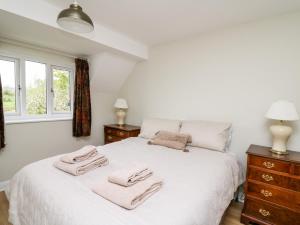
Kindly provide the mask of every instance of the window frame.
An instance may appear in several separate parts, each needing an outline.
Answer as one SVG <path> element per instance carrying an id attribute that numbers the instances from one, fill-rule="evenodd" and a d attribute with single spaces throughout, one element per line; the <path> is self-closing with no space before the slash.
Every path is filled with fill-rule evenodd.
<path id="1" fill-rule="evenodd" d="M 15 62 L 15 72 L 16 94 L 16 113 L 5 113 L 5 123 L 9 124 L 18 123 L 36 122 L 51 121 L 72 120 L 73 116 L 74 88 L 74 68 L 69 65 L 56 65 L 56 63 L 47 62 L 47 60 L 40 60 L 36 58 L 28 57 L 16 57 L 6 56 L 0 53 L 0 59 L 11 61 Z M 45 65 L 46 81 L 46 114 L 38 115 L 31 115 L 27 113 L 26 106 L 26 73 L 25 62 L 27 61 L 44 64 Z M 51 91 L 53 87 L 53 76 L 52 69 L 54 68 L 68 71 L 70 75 L 69 86 L 70 90 L 71 112 L 55 112 L 53 106 L 54 97 Z"/>
<path id="2" fill-rule="evenodd" d="M 47 63 L 45 63 L 41 61 L 25 58 L 23 64 L 24 62 L 24 73 L 23 75 L 24 81 L 25 82 L 21 83 L 21 89 L 23 98 L 22 99 L 22 107 L 23 105 L 22 112 L 23 112 L 22 115 L 26 118 L 43 118 L 48 116 L 49 115 L 48 110 L 48 72 Z M 37 63 L 45 65 L 45 72 L 46 78 L 45 76 L 46 86 L 46 106 L 45 104 L 46 109 L 46 113 L 44 114 L 38 115 L 40 114 L 28 114 L 27 110 L 26 99 L 27 90 L 26 81 L 26 62 L 30 62 Z"/>
<path id="3" fill-rule="evenodd" d="M 74 77 L 73 70 L 69 68 L 61 66 L 53 65 L 51 65 L 50 70 L 50 80 L 49 84 L 51 84 L 50 91 L 51 99 L 50 104 L 51 114 L 54 115 L 62 115 L 60 116 L 68 115 L 73 113 L 73 109 L 74 85 Z M 70 107 L 70 111 L 69 113 L 56 111 L 54 109 L 54 91 L 51 91 L 54 89 L 53 80 L 53 69 L 68 71 L 69 73 L 69 95 L 71 104 Z"/>
<path id="4" fill-rule="evenodd" d="M 15 116 L 20 116 L 21 114 L 21 109 L 20 104 L 21 100 L 20 75 L 19 77 L 20 71 L 20 60 L 17 58 L 6 56 L 0 55 L 0 60 L 14 62 L 14 70 L 15 88 L 15 112 L 4 112 L 4 116 L 6 117 Z M 2 88 L 3 90 L 3 87 Z"/>

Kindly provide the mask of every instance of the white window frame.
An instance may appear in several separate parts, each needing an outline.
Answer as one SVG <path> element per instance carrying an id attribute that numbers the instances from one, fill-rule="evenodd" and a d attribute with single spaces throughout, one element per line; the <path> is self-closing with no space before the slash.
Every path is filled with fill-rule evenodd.
<path id="1" fill-rule="evenodd" d="M 4 112 L 4 115 L 5 117 L 10 116 L 20 116 L 21 112 L 20 101 L 21 96 L 20 89 L 20 75 L 19 77 L 20 71 L 20 60 L 16 58 L 4 56 L 0 55 L 0 60 L 14 62 L 14 69 L 15 75 L 14 73 L 15 81 L 15 107 L 16 111 L 14 112 Z"/>
<path id="2" fill-rule="evenodd" d="M 15 62 L 15 71 L 16 93 L 16 113 L 5 113 L 5 123 L 9 124 L 18 123 L 37 122 L 50 121 L 71 120 L 73 116 L 74 88 L 74 70 L 70 66 L 60 65 L 55 65 L 52 63 L 48 63 L 44 61 L 39 60 L 35 58 L 22 58 L 6 56 L 0 55 L 0 59 L 11 61 Z M 26 74 L 25 62 L 28 61 L 44 64 L 46 72 L 46 114 L 40 115 L 31 115 L 27 114 L 26 109 Z M 70 75 L 70 88 L 71 110 L 69 113 L 63 112 L 55 112 L 54 110 L 53 103 L 54 99 L 51 91 L 53 88 L 53 77 L 52 70 L 54 69 L 59 69 L 69 71 Z"/>
<path id="3" fill-rule="evenodd" d="M 74 77 L 73 70 L 69 68 L 61 66 L 51 65 L 50 70 L 50 77 L 49 75 L 50 80 L 49 84 L 51 85 L 50 89 L 51 101 L 49 101 L 49 106 L 51 110 L 51 114 L 54 115 L 67 116 L 71 113 L 73 112 L 73 108 L 74 82 Z M 53 86 L 53 69 L 68 71 L 70 76 L 69 79 L 69 88 L 70 86 L 69 95 L 71 104 L 70 107 L 70 113 L 63 112 L 59 112 L 54 110 L 54 94 L 52 90 L 54 89 Z"/>
<path id="4" fill-rule="evenodd" d="M 23 77 L 23 82 L 21 81 L 22 102 L 22 112 L 21 117 L 23 117 L 25 119 L 35 119 L 46 118 L 50 116 L 48 113 L 48 74 L 48 70 L 47 63 L 40 61 L 26 58 L 23 62 L 24 66 L 23 74 L 22 79 Z M 31 115 L 27 113 L 26 106 L 26 94 L 27 90 L 26 83 L 26 62 L 31 62 L 35 63 L 44 64 L 45 66 L 45 72 L 46 78 L 45 76 L 46 84 L 46 113 L 41 115 Z"/>

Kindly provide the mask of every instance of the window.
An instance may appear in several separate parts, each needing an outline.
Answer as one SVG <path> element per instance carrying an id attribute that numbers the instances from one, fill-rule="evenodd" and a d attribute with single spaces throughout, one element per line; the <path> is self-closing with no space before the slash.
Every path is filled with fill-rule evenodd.
<path id="1" fill-rule="evenodd" d="M 16 76 L 17 68 L 18 63 L 16 59 L 3 57 L 0 57 L 0 71 L 2 86 L 3 106 L 5 114 L 9 114 L 12 115 L 17 113 L 18 112 L 17 103 Z"/>
<path id="2" fill-rule="evenodd" d="M 71 80 L 71 71 L 61 68 L 53 67 L 52 70 L 52 89 L 51 91 L 53 95 L 53 109 L 55 113 L 60 113 L 71 112 L 71 84 L 70 86 Z"/>
<path id="3" fill-rule="evenodd" d="M 46 89 L 46 65 L 44 64 L 30 61 L 26 61 L 25 64 L 25 69 L 26 91 L 26 110 L 27 114 L 34 115 L 46 114 L 47 112 L 47 108 L 46 104 L 47 100 L 46 94 L 47 96 Z"/>
<path id="4" fill-rule="evenodd" d="M 32 60 L 18 59 L 0 56 L 0 72 L 2 81 L 3 93 L 3 102 L 6 122 L 16 122 L 37 121 L 67 119 L 71 119 L 72 115 L 73 79 L 73 73 L 70 68 L 52 65 L 46 62 L 41 62 Z"/>

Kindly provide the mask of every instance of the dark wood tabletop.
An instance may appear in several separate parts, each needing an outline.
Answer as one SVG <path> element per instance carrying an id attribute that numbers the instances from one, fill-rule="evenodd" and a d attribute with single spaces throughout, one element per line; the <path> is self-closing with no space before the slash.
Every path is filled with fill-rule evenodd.
<path id="1" fill-rule="evenodd" d="M 117 129 L 125 131 L 131 131 L 138 130 L 141 128 L 138 126 L 129 125 L 125 124 L 121 126 L 117 124 L 110 124 L 108 125 L 104 125 L 104 127 L 110 128 Z"/>
<path id="2" fill-rule="evenodd" d="M 287 150 L 288 154 L 284 155 L 282 155 L 276 154 L 270 151 L 271 147 L 262 146 L 258 145 L 250 145 L 249 150 L 248 148 L 247 154 L 250 154 L 265 157 L 269 158 L 278 159 L 283 161 L 294 162 L 300 162 L 300 152 L 293 151 Z"/>

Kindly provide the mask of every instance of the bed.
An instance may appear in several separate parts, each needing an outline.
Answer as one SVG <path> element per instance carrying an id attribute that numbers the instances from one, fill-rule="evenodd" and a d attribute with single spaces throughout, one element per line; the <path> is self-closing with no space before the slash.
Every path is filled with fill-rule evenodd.
<path id="1" fill-rule="evenodd" d="M 51 164 L 61 156 L 56 156 L 33 163 L 23 168 L 12 178 L 6 194 L 10 203 L 9 216 L 11 222 L 15 225 L 216 225 L 220 223 L 223 214 L 233 198 L 238 186 L 241 182 L 240 169 L 237 158 L 231 153 L 224 153 L 201 148 L 189 147 L 188 153 L 160 146 L 148 145 L 146 139 L 137 137 L 98 147 L 98 151 L 106 155 L 110 161 L 109 165 L 89 172 L 81 176 L 75 177 L 57 169 Z M 154 173 L 164 178 L 164 185 L 162 189 L 137 208 L 133 210 L 126 210 L 106 200 L 92 192 L 90 188 L 101 178 L 105 177 L 112 171 L 132 162 L 143 162 L 153 169 Z"/>

